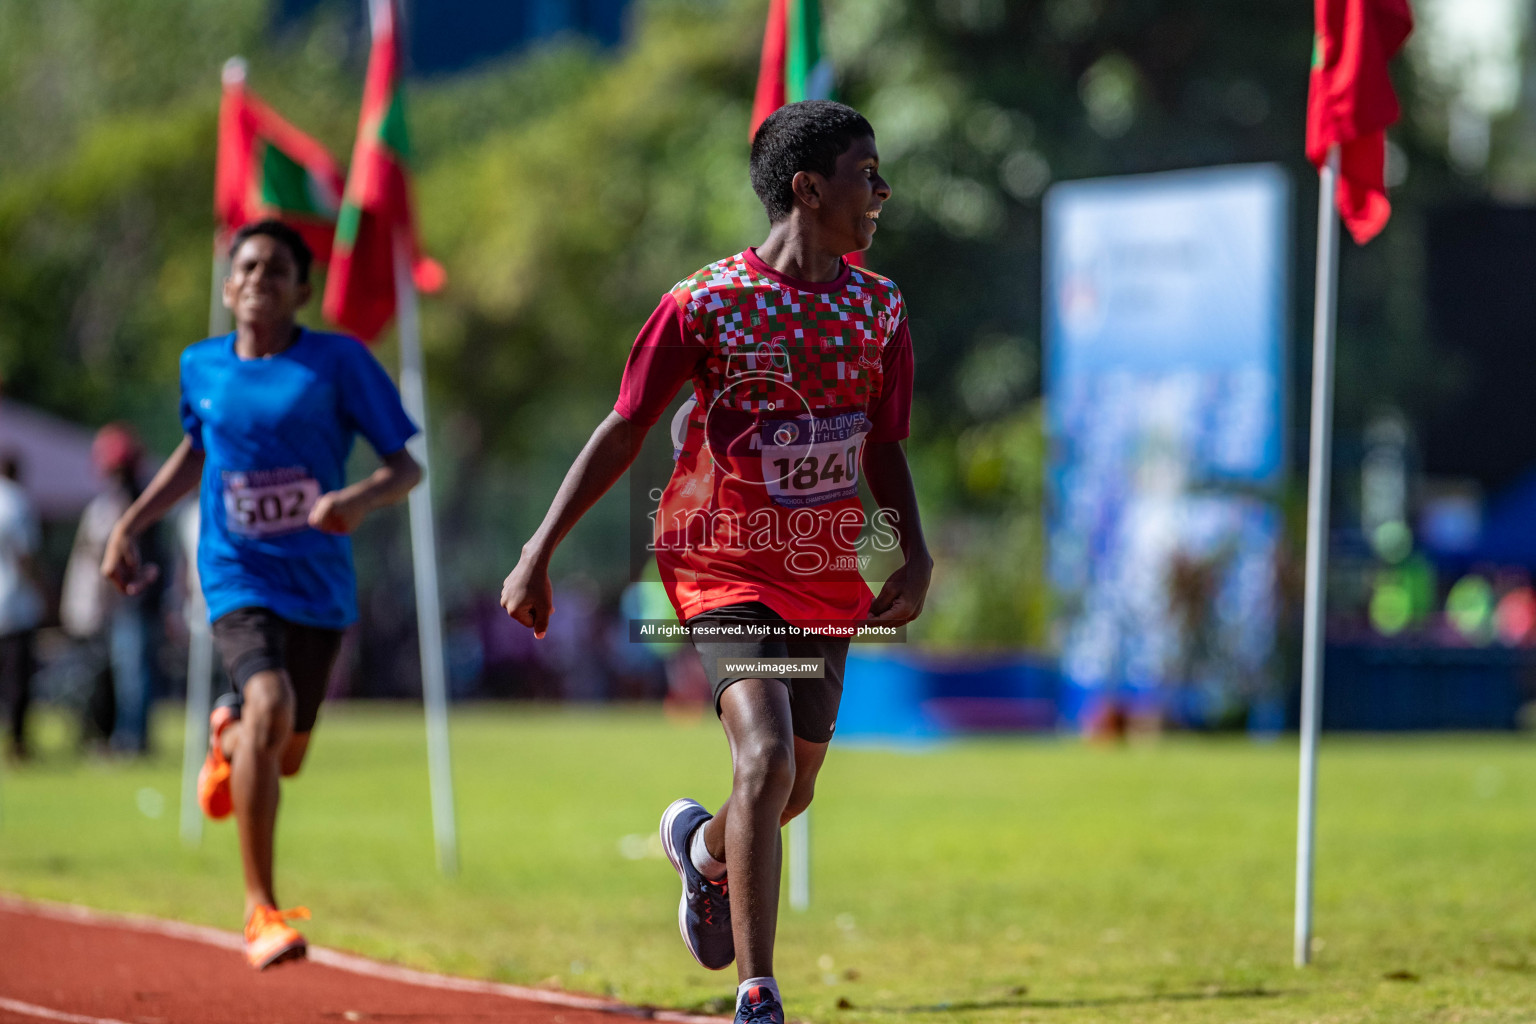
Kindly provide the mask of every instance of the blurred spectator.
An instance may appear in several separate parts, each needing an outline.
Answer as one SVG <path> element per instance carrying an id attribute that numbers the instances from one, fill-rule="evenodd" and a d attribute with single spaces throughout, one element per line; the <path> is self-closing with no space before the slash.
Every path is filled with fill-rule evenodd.
<path id="1" fill-rule="evenodd" d="M 43 615 L 44 604 L 33 560 L 40 545 L 40 529 L 35 509 L 19 482 L 21 465 L 16 455 L 0 455 L 0 701 L 9 707 L 9 756 L 18 762 L 30 754 L 26 740 L 26 716 L 31 700 L 35 631 Z"/>
<path id="2" fill-rule="evenodd" d="M 610 681 L 603 658 L 603 631 L 601 627 L 597 589 L 588 578 L 577 576 L 566 579 L 556 586 L 554 598 L 562 613 L 553 619 L 539 649 L 547 664 L 557 675 L 560 681 L 559 699 L 566 701 L 600 701 L 608 698 Z"/>
<path id="3" fill-rule="evenodd" d="M 611 632 L 610 659 L 620 673 L 643 680 L 644 689 L 627 693 L 632 700 L 661 696 L 669 711 L 681 711 L 686 715 L 704 708 L 712 699 L 712 688 L 693 647 L 685 642 L 632 642 L 630 627 L 631 621 L 652 621 L 670 624 L 676 622 L 676 614 L 653 567 L 647 567 L 647 578 L 629 584 L 620 596 L 617 619 Z"/>
<path id="4" fill-rule="evenodd" d="M 479 693 L 484 697 L 544 700 L 555 700 L 560 694 L 559 682 L 542 659 L 542 641 L 536 641 L 530 630 L 518 627 L 490 594 L 486 592 L 473 606 L 472 610 L 480 637 L 482 666 Z"/>
<path id="5" fill-rule="evenodd" d="M 113 751 L 142 754 L 148 750 L 148 717 L 154 689 L 154 631 L 157 625 L 163 585 L 158 583 L 133 598 L 121 595 L 101 577 L 100 567 L 107 539 L 115 522 L 140 493 L 143 449 L 130 426 L 113 423 L 100 429 L 93 444 L 91 457 L 107 481 L 107 490 L 92 500 L 83 513 L 65 573 L 60 612 L 65 631 L 91 646 L 97 664 L 109 666 L 110 687 L 112 714 L 109 740 Z M 145 563 L 164 563 L 157 530 L 151 529 L 139 541 Z M 86 713 L 98 730 L 106 695 L 97 693 Z"/>

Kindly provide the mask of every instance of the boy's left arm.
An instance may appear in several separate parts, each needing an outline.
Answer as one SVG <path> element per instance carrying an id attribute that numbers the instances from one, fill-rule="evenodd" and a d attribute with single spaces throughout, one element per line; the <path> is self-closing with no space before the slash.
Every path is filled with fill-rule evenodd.
<path id="1" fill-rule="evenodd" d="M 871 605 L 869 622 L 885 625 L 901 625 L 913 620 L 921 613 L 930 582 L 933 563 L 926 546 L 910 471 L 903 449 L 898 441 L 869 441 L 864 446 L 862 462 L 865 479 L 878 506 L 895 516 L 894 526 L 904 557 L 904 565 L 891 575 Z"/>
<path id="2" fill-rule="evenodd" d="M 365 479 L 339 490 L 320 495 L 312 506 L 308 519 L 310 526 L 327 533 L 342 535 L 351 533 L 372 510 L 401 501 L 422 479 L 422 468 L 405 448 L 381 458 L 382 465 Z"/>
<path id="3" fill-rule="evenodd" d="M 403 407 L 401 395 L 373 355 L 364 346 L 345 343 L 337 350 L 336 383 L 343 423 L 366 439 L 380 457 L 381 465 L 365 479 L 318 496 L 307 517 L 310 526 L 323 532 L 339 535 L 350 534 L 373 510 L 402 501 L 423 479 L 423 470 L 405 446 L 418 429 Z"/>

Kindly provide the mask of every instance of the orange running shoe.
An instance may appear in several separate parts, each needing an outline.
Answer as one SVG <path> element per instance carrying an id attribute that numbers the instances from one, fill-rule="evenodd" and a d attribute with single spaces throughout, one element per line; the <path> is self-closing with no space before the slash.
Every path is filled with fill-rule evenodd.
<path id="1" fill-rule="evenodd" d="M 209 750 L 198 776 L 197 785 L 197 794 L 200 807 L 209 818 L 217 820 L 225 818 L 232 812 L 233 804 L 230 784 L 231 764 L 221 751 L 221 737 L 224 730 L 238 720 L 233 707 L 221 704 L 215 707 L 210 715 L 209 736 Z"/>
<path id="2" fill-rule="evenodd" d="M 303 936 L 285 922 L 292 919 L 308 919 L 311 913 L 303 906 L 283 911 L 270 906 L 257 906 L 245 926 L 246 954 L 249 963 L 258 970 L 292 959 L 303 958 L 307 951 L 307 943 Z"/>

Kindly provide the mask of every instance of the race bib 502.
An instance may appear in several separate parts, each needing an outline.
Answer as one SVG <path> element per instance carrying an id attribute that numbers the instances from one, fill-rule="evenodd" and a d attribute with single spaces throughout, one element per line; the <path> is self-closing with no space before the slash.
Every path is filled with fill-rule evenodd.
<path id="1" fill-rule="evenodd" d="M 264 538 L 308 528 L 308 513 L 321 492 L 319 484 L 306 469 L 296 467 L 282 469 L 224 473 L 223 499 L 228 530 L 239 537 Z"/>

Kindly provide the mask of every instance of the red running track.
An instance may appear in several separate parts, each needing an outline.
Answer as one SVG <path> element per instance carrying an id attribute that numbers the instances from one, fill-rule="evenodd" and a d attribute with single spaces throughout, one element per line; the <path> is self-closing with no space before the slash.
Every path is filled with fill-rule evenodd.
<path id="1" fill-rule="evenodd" d="M 419 972 L 312 946 L 309 960 L 286 963 L 260 973 L 248 968 L 240 952 L 242 939 L 234 933 L 150 918 L 109 915 L 74 906 L 23 901 L 0 895 L 0 1024 L 343 1024 L 354 1021 L 388 1024 L 498 1022 L 509 1024 L 623 1024 L 624 1017 L 682 1024 L 720 1024 L 719 1019 L 626 1006 L 603 999 Z"/>

